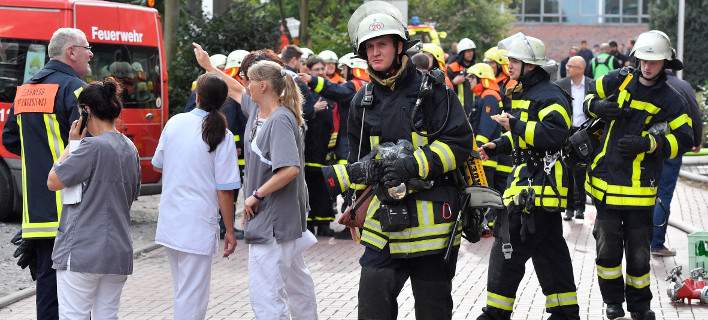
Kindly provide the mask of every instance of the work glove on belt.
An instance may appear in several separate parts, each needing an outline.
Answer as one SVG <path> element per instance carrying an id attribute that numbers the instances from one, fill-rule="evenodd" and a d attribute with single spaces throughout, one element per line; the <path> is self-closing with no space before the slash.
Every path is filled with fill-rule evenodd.
<path id="1" fill-rule="evenodd" d="M 630 135 L 626 135 L 621 138 L 617 141 L 617 149 L 620 154 L 626 159 L 631 159 L 635 157 L 639 154 L 643 152 L 653 153 L 656 150 L 657 146 L 656 138 L 650 134 L 646 136 Z"/>
<path id="2" fill-rule="evenodd" d="M 384 174 L 382 180 L 385 187 L 389 188 L 398 186 L 402 183 L 406 183 L 410 178 L 418 178 L 418 166 L 414 156 L 407 155 L 394 159 L 396 160 L 386 162 L 384 168 Z"/>
<path id="3" fill-rule="evenodd" d="M 590 108 L 590 111 L 595 114 L 599 117 L 606 120 L 614 120 L 619 118 L 621 114 L 621 110 L 618 103 L 614 101 L 606 100 L 599 100 L 592 104 Z"/>

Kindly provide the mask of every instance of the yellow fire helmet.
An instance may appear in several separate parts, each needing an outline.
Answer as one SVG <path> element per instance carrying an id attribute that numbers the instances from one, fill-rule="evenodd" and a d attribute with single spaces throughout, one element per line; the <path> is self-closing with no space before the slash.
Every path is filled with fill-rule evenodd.
<path id="1" fill-rule="evenodd" d="M 439 46 L 435 44 L 431 43 L 424 43 L 422 46 L 421 51 L 424 52 L 431 54 L 438 63 L 441 70 L 446 70 L 445 55 L 443 49 Z"/>

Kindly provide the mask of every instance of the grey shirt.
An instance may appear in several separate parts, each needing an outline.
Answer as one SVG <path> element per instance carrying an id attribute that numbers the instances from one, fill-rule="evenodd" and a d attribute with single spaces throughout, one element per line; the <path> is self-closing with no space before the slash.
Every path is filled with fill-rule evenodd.
<path id="1" fill-rule="evenodd" d="M 133 251 L 130 233 L 130 207 L 139 194 L 140 180 L 140 168 L 136 147 L 123 135 L 116 132 L 107 132 L 95 137 L 85 137 L 78 147 L 61 163 L 55 164 L 54 168 L 58 177 L 65 186 L 82 185 L 82 201 L 72 205 L 64 205 L 52 255 L 53 269 L 87 273 L 128 275 L 132 273 L 133 263 Z"/>
<path id="2" fill-rule="evenodd" d="M 256 126 L 258 107 L 254 101 L 249 96 L 244 94 L 241 103 L 242 109 L 249 118 L 245 130 L 245 139 L 244 143 L 246 164 L 244 174 L 244 195 L 251 195 L 253 191 L 268 181 L 279 168 L 294 166 L 301 168 L 299 175 L 284 187 L 265 197 L 255 217 L 245 222 L 245 238 L 247 243 L 261 244 L 270 243 L 274 239 L 278 242 L 288 241 L 298 239 L 306 229 L 306 214 L 308 203 L 308 199 L 304 176 L 304 144 L 302 128 L 298 127 L 293 113 L 285 107 L 280 106 L 261 124 Z"/>

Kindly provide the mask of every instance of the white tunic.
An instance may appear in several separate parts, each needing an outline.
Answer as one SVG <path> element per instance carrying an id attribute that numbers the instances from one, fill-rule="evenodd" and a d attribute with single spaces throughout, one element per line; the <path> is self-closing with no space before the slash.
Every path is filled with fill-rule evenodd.
<path id="1" fill-rule="evenodd" d="M 209 152 L 208 146 L 202 139 L 202 122 L 208 113 L 198 107 L 189 112 L 176 115 L 168 121 L 161 135 L 159 143 L 152 161 L 153 166 L 162 169 L 162 192 L 159 209 L 159 214 L 155 242 L 175 250 L 195 254 L 214 255 L 218 246 L 219 221 L 217 190 L 231 190 L 240 188 L 241 184 L 237 160 L 237 155 L 232 133 L 227 130 L 224 139 L 213 152 Z"/>

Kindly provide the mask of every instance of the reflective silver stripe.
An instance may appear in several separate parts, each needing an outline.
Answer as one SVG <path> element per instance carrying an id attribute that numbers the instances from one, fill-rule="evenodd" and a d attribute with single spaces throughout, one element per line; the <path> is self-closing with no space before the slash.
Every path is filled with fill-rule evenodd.
<path id="1" fill-rule="evenodd" d="M 552 294 L 547 296 L 546 303 L 546 308 L 550 308 L 562 306 L 571 305 L 577 304 L 577 297 L 575 292 L 568 292 L 570 293 Z"/>
<path id="2" fill-rule="evenodd" d="M 627 285 L 640 289 L 647 287 L 650 283 L 650 276 L 648 273 L 639 277 L 635 277 L 630 275 L 627 275 L 626 282 Z"/>
<path id="3" fill-rule="evenodd" d="M 347 175 L 345 167 L 342 165 L 334 165 L 333 167 L 337 175 L 342 191 L 345 191 L 349 189 L 349 182 L 348 175 Z"/>
<path id="4" fill-rule="evenodd" d="M 368 231 L 364 230 L 364 231 L 361 238 L 362 241 L 370 243 L 374 245 L 379 248 L 383 248 L 386 244 L 385 240 L 381 239 L 372 233 Z"/>
<path id="5" fill-rule="evenodd" d="M 402 238 L 410 236 L 424 236 L 428 235 L 432 236 L 437 235 L 443 235 L 448 236 L 450 232 L 451 227 L 451 223 L 445 223 L 447 224 L 442 224 L 425 227 L 413 228 L 409 228 L 403 231 L 399 232 L 390 232 L 388 233 L 391 238 Z"/>
<path id="6" fill-rule="evenodd" d="M 436 249 L 444 247 L 447 243 L 447 238 L 441 238 L 437 239 L 423 240 L 422 241 L 410 243 L 397 243 L 393 242 L 389 243 L 392 253 L 403 252 L 415 252 L 426 251 L 426 249 Z"/>
<path id="7" fill-rule="evenodd" d="M 487 305 L 500 309 L 510 311 L 514 310 L 513 309 L 514 298 L 509 298 L 487 291 Z"/>
<path id="8" fill-rule="evenodd" d="M 30 233 L 37 232 L 53 232 L 57 231 L 58 227 L 58 222 L 56 222 L 57 226 L 52 227 L 36 228 L 28 228 L 30 227 L 22 228 L 23 233 L 24 232 Z"/>
<path id="9" fill-rule="evenodd" d="M 596 265 L 597 269 L 597 273 L 600 278 L 608 280 L 616 279 L 621 277 L 622 275 L 622 266 L 610 267 L 605 267 L 598 265 Z"/>

